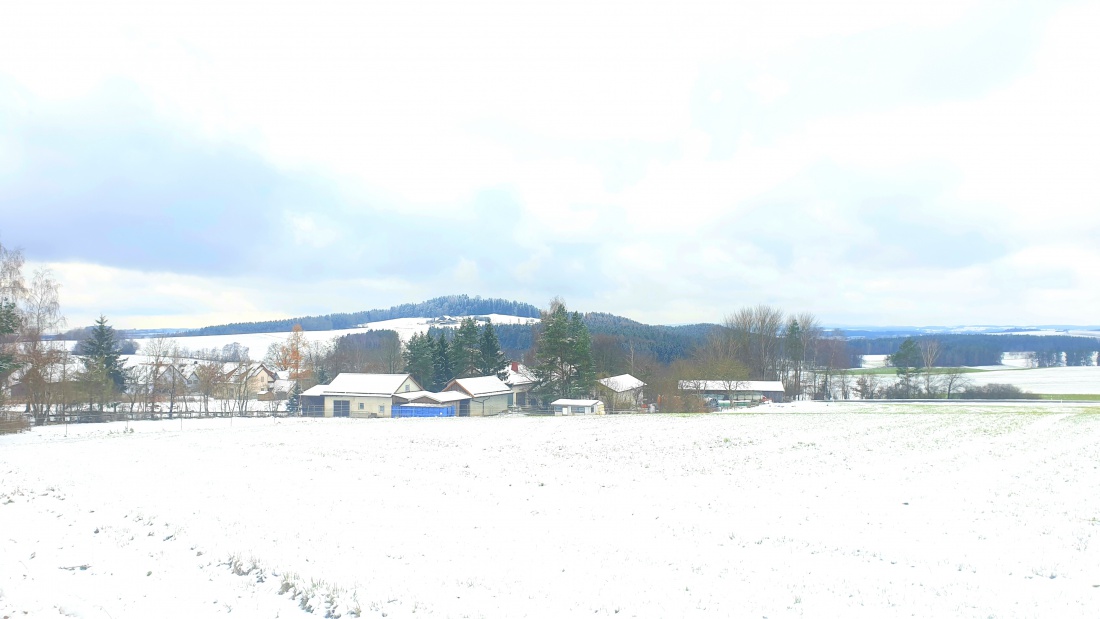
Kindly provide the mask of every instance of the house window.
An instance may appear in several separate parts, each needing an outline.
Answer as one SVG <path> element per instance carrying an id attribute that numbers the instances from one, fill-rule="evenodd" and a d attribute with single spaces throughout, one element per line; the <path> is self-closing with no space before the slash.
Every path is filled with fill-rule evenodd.
<path id="1" fill-rule="evenodd" d="M 404 389 L 405 392 L 409 392 L 410 390 L 410 386 L 409 384 L 405 384 Z"/>
<path id="2" fill-rule="evenodd" d="M 358 409 L 360 410 L 364 410 L 364 403 L 360 402 L 359 404 L 358 402 Z"/>
<path id="3" fill-rule="evenodd" d="M 379 404 L 378 409 L 379 414 L 384 414 L 385 412 L 385 407 L 384 405 L 380 405 Z"/>

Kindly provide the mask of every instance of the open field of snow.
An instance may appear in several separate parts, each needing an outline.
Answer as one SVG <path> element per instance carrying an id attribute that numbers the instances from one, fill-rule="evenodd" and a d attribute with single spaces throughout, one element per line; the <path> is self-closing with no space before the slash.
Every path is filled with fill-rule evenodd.
<path id="1" fill-rule="evenodd" d="M 979 368 L 981 372 L 972 372 L 965 374 L 965 379 L 976 385 L 982 385 L 994 383 L 1014 385 L 1024 390 L 1039 394 L 1100 394 L 1100 366 L 1053 367 L 1047 368 L 1014 368 L 1003 364 L 1003 366 L 986 366 Z M 898 378 L 892 373 L 878 375 L 878 380 L 883 384 L 894 382 Z"/>
<path id="2" fill-rule="evenodd" d="M 328 419 L 213 419 L 138 423 L 76 426 L 0 436 L 0 617 L 305 616 L 305 611 L 375 617 L 630 617 L 829 616 L 862 617 L 1091 617 L 1100 603 L 1100 407 L 1036 404 L 795 404 L 760 407 L 750 414 L 348 420 Z"/>
<path id="3" fill-rule="evenodd" d="M 966 374 L 966 378 L 978 385 L 997 383 L 1011 384 L 1027 391 L 1044 394 L 1100 394 L 1100 366 L 1079 366 L 1075 367 L 1064 367 L 997 370 Z"/>

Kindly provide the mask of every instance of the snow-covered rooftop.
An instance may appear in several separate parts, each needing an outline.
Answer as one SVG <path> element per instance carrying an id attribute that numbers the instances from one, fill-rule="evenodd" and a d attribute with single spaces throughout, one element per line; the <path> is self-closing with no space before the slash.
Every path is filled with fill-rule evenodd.
<path id="1" fill-rule="evenodd" d="M 450 403 L 470 399 L 470 396 L 460 392 L 455 391 L 433 392 L 423 390 L 412 392 L 401 392 L 393 394 L 396 397 L 410 402 L 422 398 L 431 400 L 438 403 Z"/>
<path id="2" fill-rule="evenodd" d="M 617 376 L 611 377 L 599 380 L 600 384 L 617 393 L 621 393 L 638 389 L 645 386 L 646 383 L 635 377 L 629 374 L 624 374 Z"/>
<path id="3" fill-rule="evenodd" d="M 495 376 L 484 376 L 477 377 L 454 379 L 449 386 L 456 386 L 470 395 L 474 397 L 485 397 L 510 393 L 511 390 L 509 386 Z"/>
<path id="4" fill-rule="evenodd" d="M 341 373 L 328 385 L 318 385 L 307 390 L 303 395 L 316 396 L 330 394 L 348 394 L 386 396 L 391 396 L 398 392 L 401 385 L 410 378 L 410 374 L 379 374 Z"/>
<path id="5" fill-rule="evenodd" d="M 522 386 L 536 383 L 538 381 L 528 367 L 518 362 L 509 365 L 505 370 L 505 375 L 504 382 L 511 386 Z"/>

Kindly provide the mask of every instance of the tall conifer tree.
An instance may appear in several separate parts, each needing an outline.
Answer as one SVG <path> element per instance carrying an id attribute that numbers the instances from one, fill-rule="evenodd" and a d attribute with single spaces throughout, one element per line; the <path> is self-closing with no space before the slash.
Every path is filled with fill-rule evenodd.
<path id="1" fill-rule="evenodd" d="M 478 358 L 476 370 L 478 375 L 483 376 L 495 375 L 503 380 L 506 375 L 507 359 L 502 351 L 492 323 L 489 320 L 481 332 L 478 353 Z"/>
<path id="2" fill-rule="evenodd" d="M 124 386 L 124 377 L 117 336 L 113 327 L 108 326 L 106 317 L 102 315 L 96 322 L 89 336 L 82 344 L 82 349 L 86 370 L 96 369 L 102 371 L 117 391 L 121 391 Z"/>
<path id="3" fill-rule="evenodd" d="M 435 344 L 434 369 L 434 376 L 431 387 L 433 391 L 441 391 L 455 376 L 451 361 L 451 350 L 444 333 L 440 332 L 439 338 Z"/>

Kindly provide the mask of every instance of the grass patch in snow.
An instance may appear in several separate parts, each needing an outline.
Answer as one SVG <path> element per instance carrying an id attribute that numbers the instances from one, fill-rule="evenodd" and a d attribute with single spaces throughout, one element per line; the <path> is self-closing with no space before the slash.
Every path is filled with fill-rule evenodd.
<path id="1" fill-rule="evenodd" d="M 1096 401 L 1100 402 L 1100 394 L 1038 394 L 1039 399 L 1055 401 L 1069 400 L 1086 401 Z"/>

